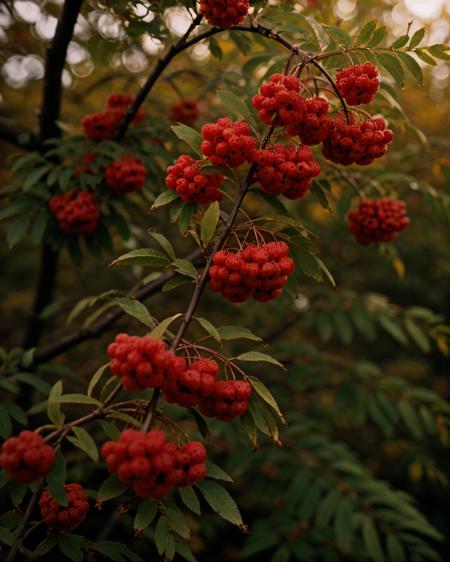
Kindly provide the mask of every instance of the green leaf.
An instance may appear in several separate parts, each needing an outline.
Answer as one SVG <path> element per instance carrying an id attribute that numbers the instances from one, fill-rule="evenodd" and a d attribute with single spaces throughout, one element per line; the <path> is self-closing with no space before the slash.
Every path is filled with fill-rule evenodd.
<path id="1" fill-rule="evenodd" d="M 398 52 L 397 55 L 410 72 L 415 78 L 419 84 L 419 85 L 423 86 L 423 75 L 421 67 L 413 57 L 406 53 Z"/>
<path id="2" fill-rule="evenodd" d="M 273 364 L 278 366 L 284 370 L 286 370 L 284 366 L 277 360 L 273 357 L 267 354 L 259 352 L 254 351 L 248 352 L 243 353 L 236 357 L 236 360 L 247 362 L 264 362 Z"/>
<path id="3" fill-rule="evenodd" d="M 395 42 L 390 45 L 391 48 L 395 49 L 399 49 L 407 44 L 409 40 L 409 35 L 402 35 L 404 36 L 400 36 Z"/>
<path id="4" fill-rule="evenodd" d="M 126 265 L 136 265 L 152 267 L 164 267 L 169 264 L 169 260 L 161 251 L 154 249 L 135 249 L 125 254 L 114 260 L 111 264 L 111 266 Z"/>
<path id="5" fill-rule="evenodd" d="M 329 523 L 333 518 L 336 511 L 339 504 L 340 506 L 340 500 L 342 496 L 340 491 L 333 489 L 324 498 L 320 503 L 318 508 L 316 511 L 316 525 L 319 527 L 328 527 Z"/>
<path id="6" fill-rule="evenodd" d="M 428 353 L 431 348 L 429 340 L 427 336 L 415 322 L 410 318 L 406 317 L 404 322 L 406 330 L 409 335 L 423 353 Z"/>
<path id="7" fill-rule="evenodd" d="M 192 283 L 192 281 L 181 276 L 176 276 L 166 282 L 162 288 L 162 293 L 168 292 L 177 288 L 182 285 L 186 284 L 187 283 Z"/>
<path id="8" fill-rule="evenodd" d="M 182 487 L 178 488 L 178 492 L 184 505 L 193 512 L 198 515 L 201 515 L 201 510 L 200 503 L 196 494 L 194 490 L 191 486 Z"/>
<path id="9" fill-rule="evenodd" d="M 365 514 L 361 514 L 362 522 L 362 534 L 364 543 L 368 554 L 371 559 L 375 562 L 385 562 L 385 558 L 382 550 L 381 545 L 379 538 L 378 533 L 371 519 Z"/>
<path id="10" fill-rule="evenodd" d="M 9 530 L 4 527 L 0 526 L 0 542 L 7 545 L 7 546 L 11 546 L 15 543 L 16 539 L 15 535 Z"/>
<path id="11" fill-rule="evenodd" d="M 78 440 L 80 448 L 96 463 L 98 462 L 99 458 L 98 450 L 96 444 L 94 440 L 88 432 L 82 427 L 72 426 L 72 430 L 76 436 Z"/>
<path id="12" fill-rule="evenodd" d="M 396 82 L 402 84 L 404 81 L 404 74 L 403 69 L 401 64 L 396 56 L 388 53 L 381 53 L 376 55 L 377 61 L 389 72 Z"/>
<path id="13" fill-rule="evenodd" d="M 63 425 L 65 417 L 61 412 L 60 408 L 60 404 L 58 400 L 62 394 L 62 381 L 58 380 L 54 385 L 50 391 L 48 398 L 47 413 L 50 420 L 56 425 Z"/>
<path id="14" fill-rule="evenodd" d="M 56 451 L 55 463 L 47 475 L 46 478 L 49 490 L 52 496 L 58 504 L 64 507 L 68 507 L 68 501 L 67 494 L 64 488 L 66 477 L 66 465 L 64 457 L 60 450 Z"/>
<path id="15" fill-rule="evenodd" d="M 339 337 L 344 345 L 349 345 L 351 342 L 353 333 L 351 325 L 346 314 L 340 310 L 336 310 L 332 315 Z"/>
<path id="16" fill-rule="evenodd" d="M 387 316 L 379 316 L 378 321 L 383 328 L 400 344 L 406 346 L 408 342 L 406 335 L 396 322 L 391 318 Z"/>
<path id="17" fill-rule="evenodd" d="M 172 502 L 167 501 L 163 503 L 165 507 L 165 512 L 168 522 L 169 528 L 180 536 L 185 539 L 189 539 L 191 533 L 184 516 L 180 509 Z"/>
<path id="18" fill-rule="evenodd" d="M 112 475 L 102 483 L 97 496 L 97 501 L 104 502 L 117 497 L 124 493 L 128 489 L 128 485 L 121 482 L 116 475 Z"/>
<path id="19" fill-rule="evenodd" d="M 46 210 L 42 209 L 37 213 L 32 225 L 30 234 L 31 240 L 33 245 L 37 245 L 42 241 L 46 228 L 48 222 L 49 216 Z"/>
<path id="20" fill-rule="evenodd" d="M 437 44 L 430 47 L 428 47 L 428 52 L 435 57 L 443 60 L 450 61 L 450 48 L 446 45 Z"/>
<path id="21" fill-rule="evenodd" d="M 72 561 L 83 560 L 84 557 L 82 549 L 88 547 L 88 541 L 84 537 L 70 533 L 62 533 L 58 539 L 58 545 L 62 553 L 72 560 Z"/>
<path id="22" fill-rule="evenodd" d="M 334 523 L 334 527 L 336 536 L 336 540 L 339 547 L 341 549 L 345 552 L 350 552 L 353 538 L 353 511 L 351 502 L 348 496 L 343 496 L 337 507 L 336 515 Z"/>
<path id="23" fill-rule="evenodd" d="M 54 398 L 55 403 L 69 403 L 78 404 L 93 405 L 100 406 L 101 402 L 93 397 L 81 394 L 74 393 L 72 394 L 67 394 Z"/>
<path id="24" fill-rule="evenodd" d="M 37 199 L 33 197 L 23 197 L 12 203 L 0 211 L 0 221 L 4 219 L 14 215 L 20 213 L 25 210 L 36 207 L 38 203 Z"/>
<path id="25" fill-rule="evenodd" d="M 222 59 L 223 53 L 221 48 L 219 44 L 215 39 L 214 37 L 211 37 L 209 41 L 209 48 L 213 57 L 214 57 L 220 60 Z"/>
<path id="26" fill-rule="evenodd" d="M 174 270 L 183 275 L 192 278 L 196 280 L 198 277 L 198 272 L 194 265 L 190 261 L 183 259 L 176 259 L 172 261 L 172 266 Z"/>
<path id="27" fill-rule="evenodd" d="M 165 516 L 161 516 L 158 521 L 155 531 L 154 537 L 155 545 L 160 556 L 164 556 L 163 555 L 166 549 L 167 542 L 170 532 L 168 525 L 167 519 Z"/>
<path id="28" fill-rule="evenodd" d="M 203 156 L 201 151 L 200 146 L 202 142 L 202 138 L 200 134 L 194 129 L 186 125 L 176 125 L 171 127 L 177 137 L 186 142 L 189 146 L 195 153 L 201 157 Z"/>
<path id="29" fill-rule="evenodd" d="M 217 514 L 224 519 L 242 528 L 245 527 L 236 504 L 228 492 L 220 485 L 213 481 L 206 480 L 196 484 L 196 487 L 200 490 L 206 501 Z"/>
<path id="30" fill-rule="evenodd" d="M 110 362 L 107 363 L 103 365 L 104 366 L 99 367 L 92 377 L 89 383 L 87 391 L 87 396 L 91 397 L 94 389 L 97 384 L 98 383 L 105 372 L 105 370 L 109 367 L 110 363 Z"/>
<path id="31" fill-rule="evenodd" d="M 23 191 L 27 191 L 37 183 L 38 183 L 41 178 L 48 172 L 51 167 L 50 165 L 47 165 L 37 168 L 28 174 L 27 175 L 25 180 L 22 186 Z"/>
<path id="32" fill-rule="evenodd" d="M 233 479 L 221 468 L 215 464 L 208 460 L 206 462 L 207 472 L 206 476 L 213 479 L 226 481 L 227 482 L 233 482 Z"/>
<path id="33" fill-rule="evenodd" d="M 367 311 L 362 308 L 353 308 L 350 312 L 351 318 L 353 322 L 358 331 L 369 341 L 375 341 L 376 337 L 376 333 L 375 326 Z"/>
<path id="34" fill-rule="evenodd" d="M 418 46 L 424 37 L 425 35 L 426 29 L 423 27 L 416 31 L 411 38 L 411 39 L 408 46 L 409 49 L 413 49 Z"/>
<path id="35" fill-rule="evenodd" d="M 153 328 L 155 325 L 155 321 L 151 316 L 148 310 L 144 304 L 134 298 L 122 297 L 114 298 L 114 302 L 128 315 L 134 318 L 149 328 Z"/>
<path id="36" fill-rule="evenodd" d="M 2 407 L 8 412 L 9 416 L 15 420 L 22 425 L 26 425 L 28 421 L 27 413 L 21 407 L 16 404 L 12 402 L 3 402 Z"/>
<path id="37" fill-rule="evenodd" d="M 209 206 L 204 215 L 201 224 L 201 239 L 204 247 L 206 248 L 213 237 L 216 231 L 219 219 L 220 210 L 220 206 L 218 202 L 214 202 Z"/>
<path id="38" fill-rule="evenodd" d="M 180 313 L 175 314 L 161 321 L 148 335 L 155 339 L 162 339 L 166 331 L 172 322 L 178 318 L 183 315 Z"/>
<path id="39" fill-rule="evenodd" d="M 186 544 L 177 537 L 174 537 L 175 541 L 175 548 L 177 553 L 183 558 L 189 562 L 197 562 L 197 560 L 191 551 Z"/>
<path id="40" fill-rule="evenodd" d="M 413 52 L 424 62 L 432 66 L 436 66 L 437 65 L 436 61 L 424 50 L 418 49 Z"/>
<path id="41" fill-rule="evenodd" d="M 112 423 L 104 420 L 99 419 L 98 422 L 101 426 L 106 436 L 110 438 L 112 440 L 118 440 L 120 436 L 120 432 L 118 428 Z"/>
<path id="42" fill-rule="evenodd" d="M 253 128 L 257 128 L 250 110 L 247 105 L 235 94 L 229 90 L 218 90 L 217 95 L 223 104 L 235 115 L 239 118 L 239 119 L 249 121 Z"/>
<path id="43" fill-rule="evenodd" d="M 323 26 L 311 17 L 303 16 L 303 17 L 308 23 L 311 27 L 316 37 L 321 50 L 324 51 L 327 47 L 329 43 L 329 38 Z"/>
<path id="44" fill-rule="evenodd" d="M 383 26 L 377 29 L 376 29 L 371 38 L 367 43 L 367 47 L 372 48 L 376 46 L 381 42 L 382 42 L 385 37 L 387 33 L 387 30 L 385 26 Z"/>
<path id="45" fill-rule="evenodd" d="M 12 224 L 8 231 L 7 236 L 7 242 L 10 248 L 11 248 L 19 242 L 24 238 L 27 232 L 31 222 L 30 216 L 21 216 Z"/>
<path id="46" fill-rule="evenodd" d="M 134 528 L 139 530 L 143 530 L 147 528 L 152 522 L 156 516 L 157 512 L 158 512 L 157 505 L 155 500 L 144 500 L 139 503 L 137 509 L 136 516 L 134 520 Z"/>
<path id="47" fill-rule="evenodd" d="M 10 497 L 12 504 L 16 507 L 20 505 L 23 501 L 24 497 L 28 490 L 28 488 L 26 484 L 19 483 L 11 480 L 8 485 L 8 493 Z"/>
<path id="48" fill-rule="evenodd" d="M 159 208 L 167 205 L 175 200 L 179 200 L 178 194 L 175 191 L 171 190 L 167 190 L 162 193 L 157 197 L 152 205 L 150 210 L 153 211 Z"/>
<path id="49" fill-rule="evenodd" d="M 174 250 L 173 247 L 169 241 L 163 234 L 149 231 L 149 233 L 160 245 L 166 253 L 171 260 L 172 260 L 176 259 L 176 255 Z"/>
<path id="50" fill-rule="evenodd" d="M 354 45 L 358 46 L 366 44 L 372 37 L 375 30 L 377 26 L 377 20 L 371 20 L 362 27 L 359 32 L 355 40 Z"/>
<path id="51" fill-rule="evenodd" d="M 34 557 L 40 557 L 48 553 L 56 546 L 58 537 L 55 535 L 50 535 L 45 538 L 33 551 Z"/>
<path id="52" fill-rule="evenodd" d="M 8 413 L 4 408 L 2 404 L 0 402 L 0 436 L 4 439 L 8 438 L 11 435 L 12 431 L 12 425 L 9 414 Z"/>
<path id="53" fill-rule="evenodd" d="M 209 334 L 216 340 L 219 342 L 221 341 L 220 333 L 218 331 L 210 321 L 204 318 L 200 317 L 195 317 L 195 320 L 203 327 L 205 331 Z"/>
<path id="54" fill-rule="evenodd" d="M 222 340 L 231 340 L 244 339 L 260 342 L 263 340 L 254 334 L 248 329 L 244 327 L 231 325 L 229 326 L 223 326 L 217 329 Z"/>
<path id="55" fill-rule="evenodd" d="M 401 399 L 398 403 L 397 407 L 403 419 L 405 424 L 414 436 L 419 439 L 423 436 L 423 432 L 419 417 L 418 416 L 416 411 L 410 402 L 405 399 Z"/>
<path id="56" fill-rule="evenodd" d="M 258 379 L 254 377 L 248 377 L 248 380 L 255 391 L 260 397 L 276 411 L 282 421 L 286 426 L 286 422 L 282 413 L 275 399 L 267 387 Z"/>
<path id="57" fill-rule="evenodd" d="M 404 548 L 398 539 L 391 533 L 388 533 L 386 540 L 386 544 L 388 559 L 392 561 L 399 562 L 404 562 L 406 561 Z"/>

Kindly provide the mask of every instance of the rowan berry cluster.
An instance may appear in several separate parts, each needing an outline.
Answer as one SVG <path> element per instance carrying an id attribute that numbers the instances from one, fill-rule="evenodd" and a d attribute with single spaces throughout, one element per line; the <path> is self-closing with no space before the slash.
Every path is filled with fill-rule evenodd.
<path id="1" fill-rule="evenodd" d="M 63 485 L 67 495 L 68 505 L 64 507 L 58 504 L 51 494 L 47 487 L 45 488 L 39 500 L 39 505 L 41 516 L 48 526 L 61 532 L 69 531 L 73 529 L 83 522 L 89 509 L 88 499 L 82 486 L 76 483 Z"/>
<path id="2" fill-rule="evenodd" d="M 199 10 L 202 15 L 205 16 L 208 22 L 211 26 L 226 29 L 238 24 L 243 21 L 249 10 L 249 0 L 200 0 L 200 6 Z"/>
<path id="3" fill-rule="evenodd" d="M 281 194 L 290 199 L 297 199 L 303 197 L 312 185 L 312 178 L 317 176 L 320 172 L 320 165 L 314 160 L 312 151 L 309 147 L 303 146 L 298 148 L 293 145 L 287 146 L 277 144 L 269 148 L 257 150 L 255 161 L 258 164 L 255 176 L 261 187 L 267 193 L 273 195 L 277 195 Z"/>
<path id="4" fill-rule="evenodd" d="M 30 483 L 35 481 L 47 474 L 53 465 L 55 460 L 55 453 L 53 448 L 45 443 L 44 439 L 38 434 L 24 429 L 18 436 L 8 438 L 2 445 L 0 451 L 0 468 L 4 469 L 9 478 L 17 482 L 24 483 Z"/>
<path id="5" fill-rule="evenodd" d="M 147 169 L 141 160 L 131 155 L 128 155 L 123 158 L 108 165 L 105 170 L 105 180 L 107 187 L 117 195 L 122 196 L 139 190 L 143 188 L 145 184 L 147 176 Z"/>
<path id="6" fill-rule="evenodd" d="M 209 271 L 211 289 L 232 302 L 240 303 L 252 298 L 260 302 L 270 301 L 278 297 L 281 293 L 295 267 L 293 261 L 289 256 L 289 246 L 284 242 L 278 241 L 256 246 L 249 243 L 245 249 L 237 251 L 222 250 L 215 253 L 213 257 L 213 263 Z"/>
<path id="7" fill-rule="evenodd" d="M 102 446 L 101 453 L 106 462 L 108 469 L 117 475 L 122 482 L 131 486 L 137 495 L 144 498 L 161 498 L 167 496 L 175 486 L 189 486 L 200 480 L 204 479 L 206 475 L 206 452 L 202 442 L 194 441 L 181 446 L 175 443 L 168 441 L 164 432 L 156 429 L 147 433 L 134 429 L 126 429 L 121 434 L 117 442 L 109 441 Z"/>
<path id="8" fill-rule="evenodd" d="M 199 115 L 198 102 L 194 99 L 185 99 L 178 102 L 172 105 L 170 110 L 169 119 L 173 121 L 178 122 L 185 124 L 189 126 L 193 126 L 198 119 Z"/>
<path id="9" fill-rule="evenodd" d="M 177 379 L 186 368 L 184 359 L 173 354 L 165 343 L 148 336 L 140 337 L 122 333 L 116 336 L 115 341 L 108 346 L 107 352 L 112 360 L 110 366 L 112 373 L 119 377 L 124 387 L 128 390 L 136 391 L 161 386 L 171 379 Z"/>
<path id="10" fill-rule="evenodd" d="M 76 191 L 70 191 L 61 195 L 56 195 L 50 198 L 49 203 L 49 207 L 51 212 L 56 218 L 60 230 L 67 234 L 79 236 L 87 236 L 91 234 L 96 230 L 100 217 L 100 213 L 95 196 L 92 192 Z"/>
<path id="11" fill-rule="evenodd" d="M 129 106 L 135 99 L 131 96 L 123 94 L 112 94 L 107 99 L 107 107 L 105 111 L 84 116 L 81 123 L 85 134 L 88 139 L 95 142 L 112 139 Z M 132 123 L 137 124 L 144 119 L 144 112 L 141 107 L 133 119 Z"/>
<path id="12" fill-rule="evenodd" d="M 214 173 L 206 173 L 202 172 L 201 167 L 202 161 L 194 159 L 187 155 L 182 155 L 177 160 L 174 165 L 168 168 L 165 183 L 167 187 L 176 191 L 180 198 L 188 203 L 207 204 L 220 200 L 221 196 L 220 189 L 224 180 L 224 176 Z"/>
<path id="13" fill-rule="evenodd" d="M 295 75 L 284 75 L 277 73 L 271 76 L 268 81 L 263 83 L 259 89 L 259 93 L 254 96 L 252 100 L 252 104 L 258 112 L 261 121 L 267 125 L 271 125 L 284 127 L 286 133 L 290 136 L 296 136 L 303 120 L 305 115 L 305 98 L 300 94 L 301 82 Z"/>
<path id="14" fill-rule="evenodd" d="M 346 102 L 350 105 L 366 104 L 371 102 L 380 85 L 378 77 L 378 71 L 375 65 L 369 62 L 365 62 L 364 64 L 360 64 L 349 66 L 339 71 L 336 76 L 336 84 L 339 91 Z"/>
<path id="15" fill-rule="evenodd" d="M 393 133 L 390 129 L 386 129 L 386 122 L 382 117 L 367 119 L 361 122 L 357 122 L 352 116 L 348 124 L 342 116 L 338 116 L 333 122 L 329 136 L 323 143 L 322 150 L 324 157 L 336 163 L 344 165 L 349 165 L 355 163 L 362 165 L 369 165 L 376 159 L 382 157 L 387 151 L 387 144 L 393 140 Z"/>
<path id="16" fill-rule="evenodd" d="M 301 142 L 306 145 L 314 145 L 319 144 L 325 140 L 328 136 L 332 125 L 332 120 L 329 116 L 329 105 L 327 101 L 320 97 L 315 97 L 305 100 L 304 107 L 304 115 L 297 128 L 296 133 L 300 138 Z"/>
<path id="17" fill-rule="evenodd" d="M 81 174 L 92 174 L 92 168 L 91 164 L 95 163 L 97 158 L 96 154 L 92 151 L 88 151 L 81 157 L 80 162 L 75 168 L 74 173 L 74 177 L 78 179 Z"/>
<path id="18" fill-rule="evenodd" d="M 255 140 L 250 133 L 250 128 L 247 122 L 243 121 L 233 122 L 227 118 L 221 118 L 215 123 L 210 123 L 203 126 L 201 130 L 203 141 L 201 144 L 201 152 L 211 161 L 214 166 L 235 168 L 240 166 L 246 162 L 252 162 L 255 154 Z"/>
<path id="19" fill-rule="evenodd" d="M 357 209 L 350 211 L 348 215 L 350 232 L 354 235 L 358 243 L 362 245 L 366 245 L 383 242 L 389 242 L 394 240 L 400 232 L 408 226 L 410 221 L 406 215 L 406 206 L 405 202 L 388 198 L 384 198 L 376 200 L 361 200 Z"/>
<path id="20" fill-rule="evenodd" d="M 244 381 L 230 380 L 217 380 L 219 373 L 219 365 L 214 360 L 202 358 L 190 364 L 189 368 L 176 379 L 169 381 L 162 388 L 162 393 L 166 401 L 186 407 L 199 406 L 200 411 L 205 415 L 224 421 L 230 421 L 244 414 L 248 408 L 248 400 L 252 391 L 250 384 Z"/>

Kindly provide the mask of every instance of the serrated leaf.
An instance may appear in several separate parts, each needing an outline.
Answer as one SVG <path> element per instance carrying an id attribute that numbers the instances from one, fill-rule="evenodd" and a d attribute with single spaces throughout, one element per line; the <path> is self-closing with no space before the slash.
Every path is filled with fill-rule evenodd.
<path id="1" fill-rule="evenodd" d="M 152 205 L 150 210 L 153 211 L 161 207 L 165 206 L 169 204 L 175 200 L 179 200 L 178 194 L 175 191 L 171 190 L 167 190 L 162 193 L 157 197 Z"/>
<path id="2" fill-rule="evenodd" d="M 255 391 L 261 398 L 275 410 L 280 418 L 284 425 L 286 425 L 285 419 L 279 407 L 277 402 L 267 387 L 260 380 L 253 377 L 248 377 L 248 380 Z"/>
<path id="3" fill-rule="evenodd" d="M 243 339 L 261 342 L 262 338 L 259 337 L 254 334 L 248 329 L 244 327 L 231 325 L 229 326 L 222 326 L 217 329 L 219 333 L 222 340 L 230 340 Z"/>
<path id="4" fill-rule="evenodd" d="M 216 341 L 220 342 L 222 340 L 218 331 L 210 321 L 202 317 L 195 317 L 195 320 L 203 327 L 205 331 L 213 337 Z"/>
<path id="5" fill-rule="evenodd" d="M 178 492 L 184 505 L 193 512 L 198 515 L 201 515 L 201 510 L 200 503 L 196 494 L 192 486 L 182 487 L 178 488 Z"/>
<path id="6" fill-rule="evenodd" d="M 155 339 L 162 339 L 166 331 L 172 322 L 178 318 L 183 315 L 180 313 L 175 314 L 161 321 L 148 335 Z"/>
<path id="7" fill-rule="evenodd" d="M 213 510 L 222 518 L 240 527 L 244 526 L 241 515 L 235 502 L 227 491 L 220 485 L 213 481 L 206 480 L 197 483 L 196 486 L 201 492 L 206 501 Z"/>
<path id="8" fill-rule="evenodd" d="M 155 325 L 155 322 L 145 305 L 139 301 L 133 298 L 123 297 L 114 298 L 114 302 L 128 315 L 134 318 L 146 326 L 152 329 Z"/>
<path id="9" fill-rule="evenodd" d="M 371 38 L 377 26 L 377 20 L 371 20 L 362 27 L 359 32 L 355 40 L 354 45 L 358 46 L 366 44 Z"/>
<path id="10" fill-rule="evenodd" d="M 161 251 L 154 249 L 135 249 L 119 257 L 112 262 L 110 266 L 135 265 L 154 267 L 164 267 L 170 263 L 168 259 Z"/>
<path id="11" fill-rule="evenodd" d="M 134 528 L 139 530 L 143 530 L 147 528 L 152 522 L 156 516 L 158 510 L 157 505 L 155 500 L 144 500 L 139 503 L 137 509 L 136 515 L 134 521 Z"/>
<path id="12" fill-rule="evenodd" d="M 117 497 L 124 493 L 128 489 L 128 485 L 121 482 L 116 475 L 112 475 L 103 482 L 99 490 L 97 497 L 97 501 L 104 502 Z"/>
<path id="13" fill-rule="evenodd" d="M 394 79 L 398 83 L 402 84 L 404 81 L 404 74 L 403 69 L 401 64 L 396 56 L 388 53 L 381 53 L 377 55 L 377 60 L 389 73 Z"/>
<path id="14" fill-rule="evenodd" d="M 200 146 L 202 142 L 202 138 L 200 134 L 194 129 L 186 125 L 176 125 L 171 127 L 174 132 L 178 138 L 184 141 L 195 153 L 201 157 L 203 156 L 201 151 Z"/>
<path id="15" fill-rule="evenodd" d="M 50 493 L 58 504 L 64 507 L 68 507 L 68 501 L 67 494 L 64 488 L 66 477 L 66 465 L 64 457 L 59 449 L 56 453 L 54 464 L 46 477 L 47 482 Z"/>
<path id="16" fill-rule="evenodd" d="M 220 206 L 218 202 L 214 202 L 209 206 L 204 215 L 201 224 L 201 233 L 200 237 L 204 247 L 206 248 L 212 239 L 216 231 L 219 219 L 220 213 Z"/>
<path id="17" fill-rule="evenodd" d="M 82 427 L 72 426 L 72 430 L 78 439 L 80 448 L 96 463 L 97 463 L 99 459 L 99 455 L 98 450 L 96 444 L 94 440 L 88 432 Z"/>
<path id="18" fill-rule="evenodd" d="M 409 39 L 409 35 L 404 35 L 402 36 L 401 36 L 397 39 L 389 46 L 394 49 L 399 49 L 403 47 L 408 43 Z"/>
<path id="19" fill-rule="evenodd" d="M 91 397 L 94 389 L 95 387 L 98 383 L 103 375 L 105 371 L 109 366 L 111 362 L 109 362 L 104 365 L 98 368 L 97 370 L 92 377 L 89 383 L 87 391 L 87 396 Z"/>
<path id="20" fill-rule="evenodd" d="M 284 370 L 286 370 L 284 366 L 277 360 L 273 357 L 267 354 L 260 352 L 252 351 L 243 353 L 236 357 L 236 360 L 247 362 L 264 362 L 273 364 L 278 366 Z"/>
<path id="21" fill-rule="evenodd" d="M 370 39 L 367 43 L 367 47 L 372 48 L 376 46 L 381 42 L 382 42 L 385 37 L 387 33 L 387 30 L 385 26 L 383 26 L 375 30 Z"/>

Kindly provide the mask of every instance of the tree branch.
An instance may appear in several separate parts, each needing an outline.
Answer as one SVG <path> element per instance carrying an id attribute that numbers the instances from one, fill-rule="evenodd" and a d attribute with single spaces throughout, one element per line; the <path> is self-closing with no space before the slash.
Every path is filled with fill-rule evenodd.
<path id="1" fill-rule="evenodd" d="M 32 131 L 20 124 L 10 119 L 0 116 L 0 140 L 5 141 L 25 150 L 34 150 L 38 149 L 39 145 L 37 137 Z"/>

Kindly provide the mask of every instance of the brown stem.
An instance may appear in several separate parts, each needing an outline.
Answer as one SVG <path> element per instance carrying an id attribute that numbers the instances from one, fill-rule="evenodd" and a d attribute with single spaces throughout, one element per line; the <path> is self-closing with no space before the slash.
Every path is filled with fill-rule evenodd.
<path id="1" fill-rule="evenodd" d="M 313 58 L 310 61 L 312 65 L 314 65 L 326 78 L 332 87 L 334 92 L 340 101 L 348 124 L 350 122 L 350 113 L 344 99 L 343 98 L 338 89 L 335 82 L 332 77 L 324 67 Z"/>

